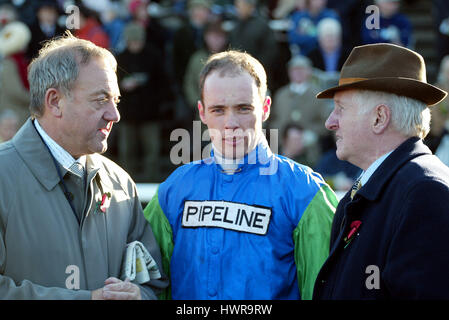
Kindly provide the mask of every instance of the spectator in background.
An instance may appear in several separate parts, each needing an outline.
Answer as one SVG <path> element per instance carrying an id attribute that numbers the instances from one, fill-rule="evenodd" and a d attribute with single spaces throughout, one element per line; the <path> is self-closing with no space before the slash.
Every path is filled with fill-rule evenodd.
<path id="1" fill-rule="evenodd" d="M 15 9 L 11 4 L 7 3 L 2 3 L 0 6 L 0 30 L 7 24 L 12 21 L 18 20 L 17 19 L 17 13 Z"/>
<path id="2" fill-rule="evenodd" d="M 19 118 L 17 114 L 11 109 L 6 109 L 1 112 L 0 113 L 0 143 L 5 142 L 11 139 L 19 129 Z"/>
<path id="3" fill-rule="evenodd" d="M 0 57 L 2 57 L 0 61 L 0 112 L 4 109 L 11 109 L 15 111 L 19 118 L 19 125 L 21 126 L 29 116 L 29 85 L 27 77 L 27 69 L 29 62 L 25 54 L 28 44 L 31 38 L 31 33 L 28 27 L 24 23 L 17 21 L 12 21 L 2 28 L 0 32 Z"/>
<path id="4" fill-rule="evenodd" d="M 330 111 L 330 104 L 316 99 L 316 95 L 320 89 L 315 83 L 312 73 L 312 68 L 310 60 L 306 57 L 302 56 L 295 56 L 289 61 L 287 66 L 290 83 L 279 89 L 276 93 L 273 100 L 273 106 L 271 110 L 271 117 L 270 128 L 278 129 L 281 134 L 287 125 L 292 122 L 300 125 L 308 132 L 309 140 L 314 141 L 315 154 L 321 156 L 320 140 L 329 135 L 323 124 Z"/>
<path id="5" fill-rule="evenodd" d="M 447 97 L 431 109 L 432 119 L 431 131 L 429 132 L 430 137 L 426 137 L 426 143 L 429 147 L 442 162 L 448 166 L 449 166 L 449 100 Z M 436 86 L 437 86 L 446 91 L 449 91 L 449 55 L 447 55 L 442 59 Z"/>
<path id="6" fill-rule="evenodd" d="M 204 28 L 211 18 L 210 3 L 208 0 L 189 0 L 188 5 L 188 20 L 174 33 L 173 40 L 173 49 L 172 54 L 175 80 L 179 88 L 182 89 L 187 65 L 191 56 L 198 50 L 204 47 L 203 34 Z"/>
<path id="7" fill-rule="evenodd" d="M 83 4 L 84 5 L 91 10 L 95 11 L 97 13 L 101 16 L 104 13 L 109 9 L 112 2 L 117 2 L 117 0 L 81 0 Z M 65 0 L 58 0 L 61 1 L 67 1 Z M 124 0 L 127 1 L 129 0 Z"/>
<path id="8" fill-rule="evenodd" d="M 267 73 L 269 84 L 269 88 L 273 87 L 274 70 L 275 64 L 278 54 L 278 45 L 273 32 L 269 26 L 268 21 L 259 14 L 256 9 L 257 3 L 258 0 L 235 0 L 234 2 L 237 10 L 238 19 L 234 27 L 230 32 L 229 36 L 229 40 L 231 48 L 247 52 L 261 62 Z"/>
<path id="9" fill-rule="evenodd" d="M 362 25 L 362 40 L 364 44 L 381 43 L 390 43 L 406 47 L 412 47 L 412 27 L 408 18 L 403 14 L 399 12 L 400 8 L 400 0 L 375 0 L 375 4 L 379 9 L 380 14 L 379 25 L 379 29 L 374 28 L 369 30 L 365 24 Z"/>
<path id="10" fill-rule="evenodd" d="M 93 11 L 89 9 L 81 2 L 77 2 L 76 5 L 78 6 L 80 15 L 80 29 L 74 29 L 74 35 L 78 38 L 88 40 L 101 47 L 108 49 L 109 47 L 109 38 L 106 32 L 105 32 L 97 14 Z"/>
<path id="11" fill-rule="evenodd" d="M 149 0 L 133 0 L 129 2 L 128 9 L 131 16 L 132 21 L 136 22 L 140 24 L 145 28 L 146 38 L 146 43 L 151 44 L 159 49 L 165 61 L 167 56 L 167 47 L 170 40 L 170 35 L 167 29 L 162 26 L 158 21 L 159 20 L 153 18 L 149 15 L 148 10 Z"/>
<path id="12" fill-rule="evenodd" d="M 176 82 L 172 60 L 171 51 L 170 51 L 172 44 L 172 31 L 163 26 L 158 19 L 150 16 L 148 9 L 151 0 L 130 0 L 128 6 L 129 12 L 131 16 L 131 20 L 139 24 L 144 27 L 146 35 L 146 43 L 152 46 L 154 50 L 158 50 L 161 57 L 160 63 L 163 64 L 163 68 L 165 69 L 166 73 L 164 80 L 168 79 L 170 80 L 164 84 L 169 88 L 166 89 L 173 92 L 177 91 Z"/>
<path id="13" fill-rule="evenodd" d="M 447 166 L 449 166 L 449 133 L 448 135 L 449 128 L 447 128 L 444 135 L 443 136 L 440 144 L 436 150 L 435 155 L 436 156 Z"/>
<path id="14" fill-rule="evenodd" d="M 443 136 L 449 133 L 449 100 L 446 96 L 441 102 L 431 108 L 432 119 L 430 132 L 425 141 L 426 143 L 434 153 L 440 144 L 442 140 Z M 446 91 L 449 91 L 449 54 L 442 59 L 439 70 L 437 80 L 436 86 Z M 448 158 L 449 160 L 449 153 Z"/>
<path id="15" fill-rule="evenodd" d="M 41 0 L 38 5 L 36 14 L 37 20 L 30 26 L 31 36 L 31 40 L 29 44 L 27 52 L 27 56 L 30 60 L 36 56 L 44 41 L 63 34 L 66 29 L 58 25 L 59 10 L 57 2 L 54 0 Z"/>
<path id="16" fill-rule="evenodd" d="M 338 20 L 331 18 L 324 18 L 318 23 L 317 27 L 318 47 L 310 52 L 308 56 L 311 60 L 314 67 L 327 72 L 339 72 L 346 59 L 350 51 L 343 47 L 342 42 L 342 30 L 340 22 Z"/>
<path id="17" fill-rule="evenodd" d="M 122 120 L 119 125 L 118 146 L 119 161 L 137 180 L 152 181 L 157 181 L 159 172 L 158 166 L 161 149 L 161 119 L 173 117 L 170 103 L 173 99 L 169 83 L 160 52 L 157 48 L 146 42 L 146 35 L 144 27 L 132 21 L 125 26 L 124 35 L 127 45 L 126 50 L 117 56 L 119 68 L 118 73 L 120 90 L 122 95 L 121 100 L 121 108 Z M 139 149 L 143 151 L 143 156 L 139 158 Z"/>
<path id="18" fill-rule="evenodd" d="M 74 1 L 76 6 L 81 5 L 83 9 L 87 9 L 89 16 L 94 16 L 108 36 L 109 40 L 109 49 L 113 49 L 120 47 L 122 33 L 125 25 L 130 18 L 130 14 L 128 7 L 130 0 L 74 0 L 70 1 L 64 0 L 52 0 L 59 2 L 61 7 L 65 8 Z"/>
<path id="19" fill-rule="evenodd" d="M 204 47 L 196 51 L 192 56 L 189 61 L 184 79 L 184 94 L 187 102 L 194 112 L 197 110 L 197 105 L 200 98 L 200 91 L 198 81 L 200 72 L 209 56 L 214 53 L 217 53 L 226 49 L 228 42 L 228 36 L 222 27 L 222 21 L 217 21 L 208 24 L 205 28 L 204 33 Z"/>
<path id="20" fill-rule="evenodd" d="M 310 131 L 304 130 L 302 126 L 296 123 L 288 123 L 284 128 L 282 133 L 282 148 L 280 154 L 297 162 L 306 166 L 313 167 L 316 163 L 319 157 L 318 149 L 314 147 L 315 142 L 316 144 L 315 138 Z"/>
<path id="21" fill-rule="evenodd" d="M 104 10 L 100 12 L 100 15 L 104 30 L 107 34 L 109 39 L 109 49 L 116 55 L 124 50 L 126 45 L 123 39 L 123 31 L 125 26 L 128 21 L 129 17 L 129 13 L 126 9 L 125 3 L 119 2 L 111 2 L 107 1 L 104 5 Z"/>
<path id="22" fill-rule="evenodd" d="M 336 11 L 340 18 L 342 29 L 342 43 L 345 48 L 352 48 L 362 43 L 361 36 L 360 32 L 356 31 L 361 29 L 365 21 L 365 10 L 367 6 L 367 0 L 328 0 L 327 7 Z"/>
<path id="23" fill-rule="evenodd" d="M 304 11 L 306 8 L 306 0 L 279 0 L 277 5 L 275 9 L 273 11 L 273 18 L 278 19 L 285 19 L 295 11 L 300 12 Z"/>
<path id="24" fill-rule="evenodd" d="M 444 56 L 449 55 L 449 2 L 446 0 L 432 0 L 432 14 L 434 25 L 434 31 L 436 35 L 436 45 L 437 61 L 440 63 Z"/>
<path id="25" fill-rule="evenodd" d="M 320 21 L 325 18 L 330 18 L 339 19 L 337 13 L 333 10 L 326 8 L 327 0 L 306 0 L 306 9 L 303 11 L 297 11 L 292 14 L 290 18 L 292 24 L 291 28 L 288 32 L 288 41 L 292 51 L 293 55 L 298 54 L 307 55 L 318 46 L 317 31 L 317 26 Z"/>
<path id="26" fill-rule="evenodd" d="M 2 3 L 8 3 L 14 6 L 14 10 L 17 12 L 16 18 L 27 25 L 28 26 L 32 25 L 35 22 L 36 18 L 36 13 L 40 0 L 3 0 Z"/>

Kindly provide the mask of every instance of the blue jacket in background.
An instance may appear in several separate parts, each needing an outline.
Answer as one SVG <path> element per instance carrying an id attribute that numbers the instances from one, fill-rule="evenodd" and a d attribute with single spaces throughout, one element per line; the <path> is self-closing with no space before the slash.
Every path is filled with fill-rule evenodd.
<path id="1" fill-rule="evenodd" d="M 299 47 L 301 55 L 306 55 L 318 47 L 317 32 L 317 26 L 320 21 L 325 18 L 333 18 L 339 21 L 339 16 L 334 10 L 330 9 L 324 9 L 316 16 L 312 16 L 309 12 L 305 11 L 297 11 L 293 13 L 290 18 L 292 25 L 291 29 L 288 32 L 288 39 L 289 45 L 296 45 Z"/>

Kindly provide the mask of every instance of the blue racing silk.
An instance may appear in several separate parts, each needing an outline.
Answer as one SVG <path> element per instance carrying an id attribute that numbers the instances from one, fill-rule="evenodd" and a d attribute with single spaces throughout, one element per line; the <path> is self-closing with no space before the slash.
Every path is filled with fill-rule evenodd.
<path id="1" fill-rule="evenodd" d="M 336 196 L 318 173 L 285 157 L 273 154 L 265 140 L 246 156 L 234 174 L 226 174 L 215 160 L 214 156 L 178 167 L 160 186 L 157 193 L 143 212 L 150 223 L 161 250 L 164 270 L 171 280 L 171 289 L 159 298 L 193 299 L 311 299 L 316 277 L 329 252 L 329 240 L 332 220 L 337 203 Z"/>

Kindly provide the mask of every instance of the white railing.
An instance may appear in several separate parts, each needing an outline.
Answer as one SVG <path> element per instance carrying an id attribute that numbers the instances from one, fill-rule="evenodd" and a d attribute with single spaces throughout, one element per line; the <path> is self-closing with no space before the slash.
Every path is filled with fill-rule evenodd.
<path id="1" fill-rule="evenodd" d="M 146 203 L 150 202 L 151 199 L 156 192 L 159 185 L 158 183 L 137 183 L 136 185 L 139 198 L 141 202 Z"/>

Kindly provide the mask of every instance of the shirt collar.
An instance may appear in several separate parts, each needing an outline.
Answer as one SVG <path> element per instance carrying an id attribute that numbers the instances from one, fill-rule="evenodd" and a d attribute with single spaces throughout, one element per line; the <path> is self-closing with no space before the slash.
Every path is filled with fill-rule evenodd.
<path id="1" fill-rule="evenodd" d="M 241 170 L 243 166 L 248 165 L 254 164 L 265 165 L 271 165 L 272 156 L 273 154 L 271 151 L 265 136 L 262 135 L 259 142 L 256 147 L 242 158 L 238 159 L 228 159 L 224 158 L 212 144 L 211 157 L 215 163 L 219 165 L 223 170 L 224 173 L 229 174 L 233 174 L 236 172 Z"/>
<path id="2" fill-rule="evenodd" d="M 360 181 L 362 186 L 365 185 L 370 178 L 377 169 L 383 162 L 393 151 L 393 150 L 389 152 L 380 157 L 372 163 L 368 169 L 361 174 Z"/>
<path id="3" fill-rule="evenodd" d="M 79 162 L 85 169 L 86 165 L 86 157 L 84 155 L 77 159 L 75 159 L 63 148 L 48 135 L 40 125 L 36 118 L 33 122 L 37 130 L 41 136 L 47 146 L 48 146 L 51 153 L 56 160 L 67 170 L 68 170 L 75 161 Z"/>
<path id="4" fill-rule="evenodd" d="M 239 165 L 239 164 L 243 162 L 243 158 L 235 159 L 230 159 L 223 157 L 223 156 L 213 145 L 213 154 L 215 162 L 220 165 L 223 170 L 226 174 L 234 174 L 237 169 Z"/>

